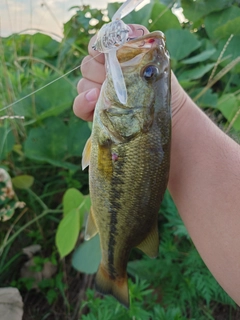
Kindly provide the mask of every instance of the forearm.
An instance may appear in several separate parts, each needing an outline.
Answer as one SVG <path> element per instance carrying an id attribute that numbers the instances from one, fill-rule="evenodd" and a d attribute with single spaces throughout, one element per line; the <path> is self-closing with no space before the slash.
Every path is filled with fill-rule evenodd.
<path id="1" fill-rule="evenodd" d="M 185 96 L 184 107 L 174 116 L 170 175 L 169 188 L 175 203 L 193 241 L 206 264 L 217 280 L 236 302 L 240 305 L 240 166 L 240 146 L 222 132 L 192 101 L 189 97 Z"/>

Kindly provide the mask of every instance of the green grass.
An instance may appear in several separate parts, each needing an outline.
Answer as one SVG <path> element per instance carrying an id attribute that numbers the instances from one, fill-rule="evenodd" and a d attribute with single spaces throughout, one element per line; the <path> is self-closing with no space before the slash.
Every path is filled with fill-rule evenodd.
<path id="1" fill-rule="evenodd" d="M 18 208 L 10 219 L 1 223 L 0 240 L 0 286 L 18 286 L 24 299 L 26 319 L 57 319 L 60 313 L 66 319 L 133 319 L 137 320 L 152 319 L 216 319 L 223 313 L 226 319 L 236 319 L 240 311 L 218 284 L 207 269 L 197 252 L 180 218 L 170 195 L 166 193 L 159 215 L 160 249 L 158 258 L 153 261 L 133 250 L 128 269 L 132 307 L 127 311 L 111 297 L 100 297 L 94 290 L 94 275 L 76 271 L 71 265 L 75 249 L 83 246 L 83 217 L 89 207 L 88 190 L 88 175 L 80 169 L 81 156 L 84 145 L 90 133 L 89 125 L 73 115 L 72 104 L 76 94 L 76 85 L 80 77 L 79 70 L 73 70 L 87 53 L 87 47 L 90 37 L 104 24 L 106 13 L 85 6 L 76 10 L 76 14 L 64 25 L 64 38 L 59 42 L 40 32 L 33 35 L 16 34 L 0 40 L 0 167 L 6 170 L 12 178 L 16 197 L 14 201 L 22 201 L 26 204 L 24 208 Z M 160 29 L 166 33 L 168 47 L 172 58 L 172 68 L 183 86 L 200 107 L 226 131 L 236 139 L 240 139 L 240 106 L 239 47 L 240 35 L 231 28 L 231 16 L 240 17 L 238 6 L 222 0 L 218 2 L 218 13 L 213 12 L 210 3 L 196 11 L 193 6 L 182 0 L 183 10 L 190 22 L 180 24 L 169 8 L 154 0 L 142 10 L 129 14 L 125 22 L 143 23 L 152 30 Z M 32 288 L 33 280 L 21 276 L 20 270 L 29 259 L 21 250 L 31 244 L 39 244 L 42 249 L 35 254 L 33 269 L 41 273 L 47 261 L 57 266 L 57 270 L 49 279 L 43 278 L 37 285 L 37 290 Z M 70 242 L 61 241 L 65 234 L 69 240 L 71 219 L 65 217 L 75 209 L 81 220 Z M 76 205 L 66 211 L 66 194 L 71 195 L 72 189 L 77 200 Z M 110 18 L 120 4 L 108 4 Z M 89 23 L 93 17 L 99 22 L 94 26 Z M 83 251 L 79 249 L 83 260 L 88 263 Z M 60 242 L 55 239 L 57 233 L 61 235 Z M 0 209 L 6 209 L 6 202 L 2 203 Z M 33 182 L 26 185 L 26 176 Z M 217 28 L 223 28 L 225 32 L 219 33 Z M 73 264 L 79 270 L 83 265 Z M 55 81 L 67 72 L 67 76 Z M 157 12 L 162 14 L 158 20 Z M 61 260 L 59 252 L 65 257 Z"/>

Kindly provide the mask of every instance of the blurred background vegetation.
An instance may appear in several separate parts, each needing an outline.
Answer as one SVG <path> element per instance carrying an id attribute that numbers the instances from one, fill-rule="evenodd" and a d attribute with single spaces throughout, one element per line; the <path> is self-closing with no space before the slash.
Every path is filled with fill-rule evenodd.
<path id="1" fill-rule="evenodd" d="M 90 134 L 90 125 L 73 115 L 72 106 L 76 93 L 76 85 L 81 76 L 78 66 L 86 54 L 89 40 L 112 16 L 121 4 L 112 2 L 106 10 L 98 10 L 87 6 L 75 7 L 76 13 L 64 26 L 64 37 L 60 43 L 44 33 L 29 34 L 16 34 L 0 39 L 0 213 L 1 220 L 0 239 L 0 287 L 14 286 L 20 290 L 24 303 L 24 319 L 81 319 L 86 320 L 105 319 L 167 320 L 188 319 L 240 319 L 240 310 L 217 283 L 204 264 L 194 246 L 171 198 L 170 194 L 166 192 L 159 216 L 160 245 L 158 258 L 152 261 L 134 249 L 128 267 L 130 277 L 131 307 L 128 311 L 110 297 L 101 297 L 93 291 L 94 273 L 99 262 L 99 242 L 97 237 L 83 244 L 84 220 L 90 206 L 88 191 L 88 173 L 81 170 L 81 156 L 84 145 Z M 232 0 L 183 0 L 179 1 L 153 0 L 141 10 L 129 13 L 124 22 L 144 24 L 151 31 L 160 30 L 165 33 L 174 71 L 183 87 L 202 109 L 226 132 L 239 142 L 240 136 L 240 2 Z M 28 95 L 68 72 L 66 76 L 36 93 Z M 184 16 L 180 23 L 175 14 L 176 10 L 182 12 Z M 12 103 L 27 95 L 29 97 L 9 107 Z"/>

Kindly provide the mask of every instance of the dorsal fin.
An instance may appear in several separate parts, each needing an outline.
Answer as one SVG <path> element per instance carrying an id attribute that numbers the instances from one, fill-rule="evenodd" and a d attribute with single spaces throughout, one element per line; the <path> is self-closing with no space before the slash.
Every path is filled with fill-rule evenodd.
<path id="1" fill-rule="evenodd" d="M 157 223 L 152 230 L 148 235 L 137 247 L 139 249 L 151 258 L 154 258 L 158 256 L 159 246 L 159 236 L 158 232 Z"/>
<path id="2" fill-rule="evenodd" d="M 85 168 L 89 166 L 91 153 L 91 136 L 90 136 L 85 145 L 82 156 L 82 170 L 86 169 Z"/>

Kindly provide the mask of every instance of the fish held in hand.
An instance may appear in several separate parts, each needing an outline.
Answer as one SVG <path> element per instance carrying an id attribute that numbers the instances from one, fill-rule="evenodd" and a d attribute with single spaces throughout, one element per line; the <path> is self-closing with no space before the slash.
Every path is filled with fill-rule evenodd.
<path id="1" fill-rule="evenodd" d="M 165 46 L 165 39 L 162 32 L 157 31 L 125 43 L 117 52 L 117 57 L 120 64 L 126 85 L 128 98 L 126 104 L 121 104 L 117 98 L 110 72 L 107 72 L 106 79 L 102 86 L 100 96 L 96 106 L 93 123 L 92 133 L 84 149 L 82 163 L 83 169 L 89 165 L 89 183 L 92 206 L 88 219 L 85 232 L 85 239 L 88 240 L 99 232 L 102 258 L 96 277 L 96 287 L 99 292 L 112 295 L 125 306 L 129 308 L 129 296 L 126 271 L 128 259 L 132 248 L 136 247 L 152 258 L 158 255 L 159 242 L 158 227 L 158 212 L 168 181 L 170 157 L 171 125 L 170 94 L 170 72 L 169 56 Z"/>

